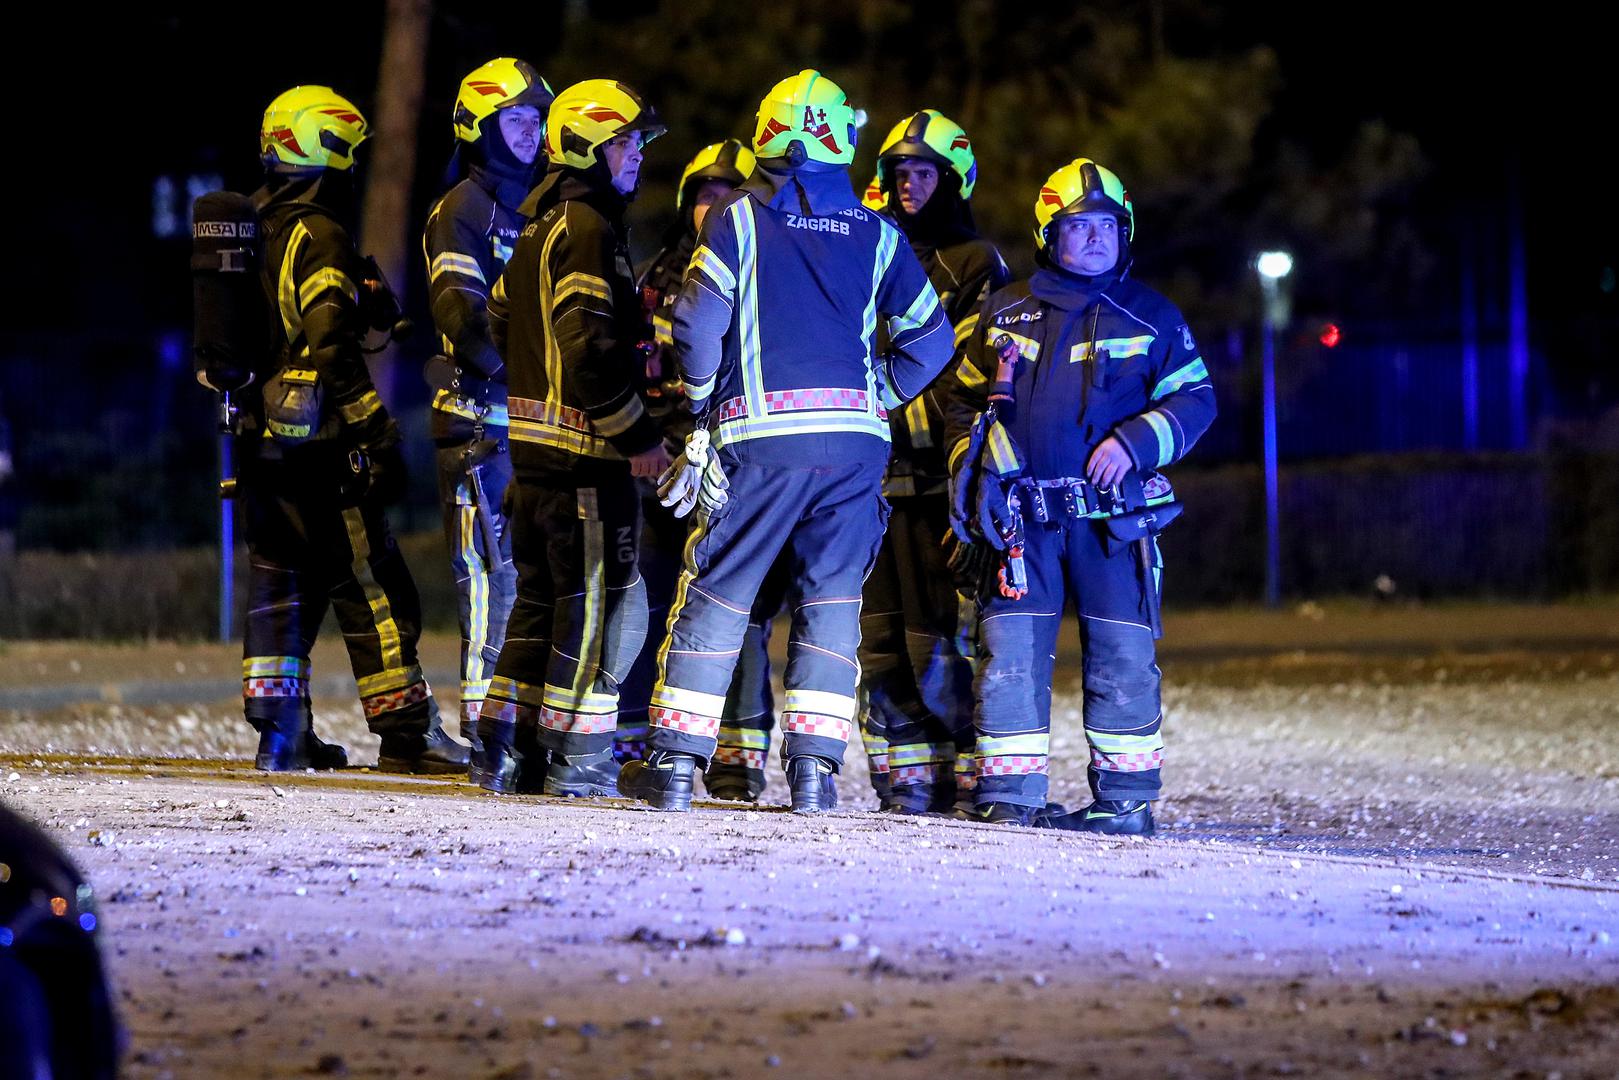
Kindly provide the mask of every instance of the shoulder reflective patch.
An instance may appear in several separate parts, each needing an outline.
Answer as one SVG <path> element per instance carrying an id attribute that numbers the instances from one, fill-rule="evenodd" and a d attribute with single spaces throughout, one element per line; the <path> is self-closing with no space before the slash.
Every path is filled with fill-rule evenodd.
<path id="1" fill-rule="evenodd" d="M 925 283 L 905 314 L 890 317 L 888 324 L 891 335 L 896 338 L 906 332 L 919 329 L 926 325 L 940 305 L 936 291 L 930 283 Z"/>

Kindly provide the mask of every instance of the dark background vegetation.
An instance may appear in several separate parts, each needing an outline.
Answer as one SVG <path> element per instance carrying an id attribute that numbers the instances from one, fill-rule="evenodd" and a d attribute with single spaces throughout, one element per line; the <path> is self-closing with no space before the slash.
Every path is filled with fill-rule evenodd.
<path id="1" fill-rule="evenodd" d="M 671 133 L 652 146 L 634 222 L 637 257 L 649 257 L 672 210 L 673 180 L 698 145 L 747 132 L 761 91 L 803 65 L 822 68 L 869 114 L 853 177 L 863 185 L 886 129 L 914 108 L 935 106 L 965 124 L 980 159 L 977 219 L 1018 271 L 1030 268 L 1032 196 L 1049 171 L 1084 153 L 1123 175 L 1137 206 L 1137 271 L 1186 310 L 1220 387 L 1223 416 L 1176 481 L 1212 502 L 1180 528 L 1175 548 L 1222 544 L 1220 560 L 1176 556 L 1212 568 L 1194 595 L 1213 600 L 1252 597 L 1259 570 L 1257 365 L 1260 309 L 1253 254 L 1279 246 L 1295 254 L 1292 319 L 1280 338 L 1279 391 L 1289 592 L 1355 591 L 1396 565 L 1413 591 L 1547 593 L 1614 587 L 1613 568 L 1571 572 L 1568 552 L 1619 549 L 1608 504 L 1568 496 L 1567 476 L 1597 477 L 1579 491 L 1611 491 L 1618 432 L 1619 214 L 1607 174 L 1611 69 L 1595 16 L 1579 5 L 1546 4 L 1502 18 L 1444 5 L 1113 0 L 1084 4 L 966 0 L 732 4 L 703 0 L 501 5 L 393 0 L 248 8 L 195 4 L 133 6 L 13 41 L 11 176 L 16 188 L 4 265 L 7 318 L 0 330 L 0 396 L 18 469 L 0 514 L 25 553 L 151 551 L 207 546 L 216 529 L 211 401 L 189 378 L 187 237 L 153 235 L 162 210 L 186 224 L 188 176 L 246 191 L 256 184 L 255 131 L 264 103 L 295 82 L 330 82 L 377 120 L 403 83 L 377 77 L 389 25 L 423 14 L 414 168 L 385 175 L 408 212 L 374 226 L 366 247 L 407 253 L 395 282 L 420 325 L 427 324 L 418 231 L 450 150 L 449 111 L 457 80 L 474 65 L 501 53 L 531 59 L 557 88 L 584 77 L 613 76 L 636 86 L 668 120 Z M 420 436 L 427 391 L 416 374 L 433 344 L 423 331 L 379 370 L 395 413 Z M 1524 430 L 1515 429 L 1507 373 L 1514 265 L 1525 277 L 1531 351 Z M 425 439 L 416 439 L 416 492 L 397 520 L 404 532 L 435 527 Z M 1461 357 L 1470 333 L 1480 361 L 1476 438 L 1462 423 Z M 1434 541 L 1461 522 L 1497 538 L 1442 558 Z M 1312 571 L 1326 529 L 1347 530 L 1339 572 Z M 1343 327 L 1343 344 L 1329 351 L 1316 338 L 1327 321 Z M 1394 506 L 1404 530 L 1370 526 Z M 162 177 L 183 194 L 160 198 Z"/>

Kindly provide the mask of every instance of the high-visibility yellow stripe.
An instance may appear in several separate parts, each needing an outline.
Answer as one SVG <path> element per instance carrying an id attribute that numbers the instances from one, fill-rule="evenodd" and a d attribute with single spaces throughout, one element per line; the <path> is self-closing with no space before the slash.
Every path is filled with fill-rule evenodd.
<path id="1" fill-rule="evenodd" d="M 831 692 L 807 689 L 787 689 L 785 711 L 804 712 L 834 717 L 853 721 L 857 711 L 857 701 L 854 697 Z"/>
<path id="2" fill-rule="evenodd" d="M 611 437 L 625 432 L 644 415 L 645 410 L 638 395 L 633 395 L 623 407 L 606 417 L 591 420 L 592 427 L 604 437 Z"/>
<path id="3" fill-rule="evenodd" d="M 541 311 L 544 325 L 542 337 L 544 341 L 548 401 L 559 405 L 562 400 L 562 388 L 564 383 L 560 350 L 555 333 L 553 291 L 550 273 L 552 250 L 558 241 L 567 234 L 568 213 L 561 213 L 556 220 L 542 247 L 539 276 Z M 512 424 L 512 436 L 516 437 L 518 424 Z"/>
<path id="4" fill-rule="evenodd" d="M 866 414 L 837 410 L 803 410 L 782 417 L 757 419 L 743 418 L 720 422 L 715 445 L 730 445 L 754 439 L 797 434 L 849 433 L 869 434 L 886 441 L 892 441 L 888 422 Z"/>
<path id="5" fill-rule="evenodd" d="M 365 697 L 405 688 L 423 680 L 423 672 L 418 664 L 405 667 L 391 668 L 378 673 L 357 679 L 357 685 L 360 696 Z"/>
<path id="6" fill-rule="evenodd" d="M 474 279 L 487 286 L 487 281 L 483 271 L 475 258 L 446 250 L 433 259 L 430 269 L 430 282 L 436 282 L 439 277 L 447 273 L 453 273 Z"/>
<path id="7" fill-rule="evenodd" d="M 277 292 L 279 312 L 289 346 L 296 342 L 302 331 L 302 319 L 298 286 L 295 276 L 297 261 L 303 246 L 312 238 L 306 226 L 301 220 L 294 224 L 279 267 Z"/>
<path id="8" fill-rule="evenodd" d="M 352 424 L 362 423 L 382 408 L 382 404 L 378 395 L 374 390 L 367 390 L 359 398 L 354 401 L 342 404 L 339 409 L 340 414 L 345 422 Z"/>
<path id="9" fill-rule="evenodd" d="M 722 746 L 764 751 L 768 750 L 771 732 L 754 728 L 743 728 L 727 723 L 721 723 L 717 742 Z"/>
<path id="10" fill-rule="evenodd" d="M 347 298 L 351 303 L 358 304 L 358 292 L 354 284 L 342 271 L 332 267 L 323 267 L 313 273 L 300 284 L 298 290 L 298 303 L 301 311 L 307 310 L 320 295 L 329 290 L 335 290 Z"/>
<path id="11" fill-rule="evenodd" d="M 910 744 L 889 744 L 889 764 L 891 769 L 950 761 L 954 759 L 954 746 L 946 744 L 914 743 Z"/>
<path id="12" fill-rule="evenodd" d="M 502 700 L 515 702 L 524 706 L 537 707 L 543 702 L 543 687 L 504 676 L 495 676 L 490 681 L 488 696 Z"/>
<path id="13" fill-rule="evenodd" d="M 1142 414 L 1143 418 L 1152 430 L 1159 444 L 1159 453 L 1156 465 L 1163 466 L 1172 463 L 1174 455 L 1174 439 L 1170 424 L 1164 414 L 1155 409 Z"/>
<path id="14" fill-rule="evenodd" d="M 890 317 L 888 321 L 891 336 L 896 337 L 908 331 L 919 329 L 924 326 L 938 307 L 938 295 L 931 283 L 924 283 L 923 288 L 904 314 Z"/>
<path id="15" fill-rule="evenodd" d="M 591 692 L 599 670 L 604 629 L 605 579 L 603 525 L 600 518 L 598 495 L 596 488 L 578 488 L 576 494 L 577 512 L 582 524 L 584 565 L 583 597 L 584 613 L 577 665 L 571 687 L 574 696 L 581 699 Z M 616 695 L 612 702 L 616 708 Z"/>
<path id="16" fill-rule="evenodd" d="M 694 269 L 702 272 L 718 287 L 727 299 L 733 296 L 737 286 L 737 278 L 717 255 L 704 244 L 695 249 L 688 267 L 688 274 Z"/>
<path id="17" fill-rule="evenodd" d="M 289 678 L 308 679 L 310 667 L 309 661 L 301 658 L 289 656 L 261 656 L 243 658 L 243 678 Z"/>
<path id="18" fill-rule="evenodd" d="M 956 325 L 954 343 L 958 348 L 968 341 L 976 330 L 979 322 L 979 314 L 975 312 L 965 317 Z"/>
<path id="19" fill-rule="evenodd" d="M 990 428 L 986 435 L 985 445 L 989 452 L 991 465 L 999 476 L 1004 477 L 1018 473 L 1022 468 L 1022 463 L 1017 449 L 1003 425 L 996 421 Z"/>
<path id="20" fill-rule="evenodd" d="M 1086 736 L 1091 745 L 1102 752 L 1110 754 L 1147 753 L 1164 749 L 1164 744 L 1161 732 L 1148 735 L 1132 735 L 1103 732 L 1087 729 Z"/>
<path id="21" fill-rule="evenodd" d="M 1071 347 L 1069 363 L 1078 362 L 1090 359 L 1094 352 L 1106 352 L 1110 359 L 1117 360 L 1148 354 L 1152 343 L 1156 340 L 1153 334 L 1133 337 L 1100 339 L 1094 342 L 1082 342 Z"/>
<path id="22" fill-rule="evenodd" d="M 995 341 L 1002 336 L 1010 338 L 1016 345 L 1022 358 L 1030 362 L 1038 361 L 1040 351 L 1040 342 L 1036 340 L 1006 329 L 991 326 L 985 330 L 985 339 L 990 348 L 990 357 L 995 358 Z"/>
<path id="23" fill-rule="evenodd" d="M 653 319 L 654 338 L 657 343 L 663 346 L 669 347 L 674 345 L 672 318 L 660 311 L 654 314 Z"/>
<path id="24" fill-rule="evenodd" d="M 979 757 L 1048 755 L 1049 751 L 1049 733 L 1030 733 L 1000 737 L 990 737 L 980 734 L 977 740 L 976 751 Z"/>
<path id="25" fill-rule="evenodd" d="M 975 391 L 989 385 L 989 379 L 973 364 L 964 358 L 957 366 L 957 376 L 962 386 L 971 391 Z"/>
<path id="26" fill-rule="evenodd" d="M 928 448 L 933 446 L 925 398 L 918 396 L 905 405 L 903 414 L 912 448 Z"/>
<path id="27" fill-rule="evenodd" d="M 725 710 L 726 696 L 685 689 L 676 686 L 660 685 L 655 692 L 651 700 L 653 705 L 667 709 L 707 716 L 721 716 Z"/>
<path id="28" fill-rule="evenodd" d="M 575 296 L 587 296 L 605 301 L 610 311 L 612 303 L 612 294 L 606 282 L 599 277 L 581 272 L 574 272 L 565 276 L 555 285 L 551 305 L 553 310 L 569 298 Z"/>
<path id="29" fill-rule="evenodd" d="M 462 675 L 464 684 L 487 681 L 483 651 L 489 637 L 489 603 L 490 579 L 485 558 L 479 555 L 476 546 L 478 506 L 464 504 L 459 507 L 459 533 L 461 561 L 467 575 L 467 586 L 469 607 L 467 629 L 468 644 Z M 488 556 L 491 560 L 499 557 L 497 552 L 489 552 Z M 461 486 L 465 489 L 468 482 L 462 481 Z"/>
<path id="30" fill-rule="evenodd" d="M 393 671 L 404 668 L 401 637 L 398 627 L 392 615 L 390 601 L 374 577 L 369 562 L 371 552 L 363 516 L 358 508 L 347 508 L 342 511 L 353 558 L 351 570 L 355 580 L 361 587 L 372 613 L 373 623 L 377 633 L 383 669 Z"/>
<path id="31" fill-rule="evenodd" d="M 1209 373 L 1201 357 L 1196 357 L 1190 362 L 1161 380 L 1152 392 L 1152 399 L 1157 400 L 1169 395 L 1189 383 L 1208 380 Z"/>
<path id="32" fill-rule="evenodd" d="M 431 404 L 434 409 L 459 417 L 471 420 L 482 420 L 486 425 L 497 426 L 506 426 L 509 420 L 507 407 L 503 405 L 480 405 L 459 396 L 449 390 L 437 390 Z"/>
<path id="33" fill-rule="evenodd" d="M 749 198 L 736 200 L 730 208 L 739 251 L 738 282 L 741 381 L 751 415 L 765 416 L 764 394 L 758 304 L 757 258 L 755 224 Z"/>

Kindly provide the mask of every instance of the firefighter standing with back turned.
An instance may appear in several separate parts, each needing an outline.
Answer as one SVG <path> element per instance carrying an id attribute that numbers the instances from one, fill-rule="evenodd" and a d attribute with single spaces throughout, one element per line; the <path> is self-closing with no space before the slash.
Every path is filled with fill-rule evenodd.
<path id="1" fill-rule="evenodd" d="M 714 754 L 726 696 L 756 594 L 779 553 L 786 551 L 793 571 L 783 732 L 792 810 L 809 814 L 837 806 L 835 780 L 856 715 L 860 594 L 888 517 L 880 489 L 889 451 L 888 411 L 925 389 L 952 355 L 950 327 L 926 274 L 892 222 L 859 206 L 847 176 L 855 139 L 854 112 L 839 86 L 808 69 L 775 85 L 760 105 L 753 142 L 759 166 L 751 180 L 716 204 L 705 220 L 672 321 L 685 389 L 699 424 L 665 480 L 665 501 L 681 508 L 702 507 L 688 547 L 652 702 L 649 758 L 623 765 L 621 791 L 663 810 L 689 809 L 695 773 Z M 888 318 L 890 353 L 874 354 L 877 318 Z"/>
<path id="2" fill-rule="evenodd" d="M 638 188 L 643 146 L 665 128 L 631 88 L 611 80 L 592 78 L 561 91 L 550 107 L 545 138 L 551 171 L 520 209 L 528 222 L 489 303 L 493 339 L 507 362 L 514 485 L 509 500 L 518 594 L 479 727 L 485 758 L 483 786 L 494 791 L 537 791 L 560 796 L 616 795 L 617 768 L 613 755 L 620 686 L 646 635 L 646 597 L 636 560 L 640 519 L 636 477 L 657 477 L 670 460 L 639 393 L 645 373 L 639 342 L 643 316 L 635 294 L 624 215 Z"/>
<path id="3" fill-rule="evenodd" d="M 677 218 L 665 236 L 663 246 L 642 274 L 638 289 L 648 320 L 647 363 L 648 407 L 662 429 L 666 445 L 679 446 L 695 426 L 682 391 L 673 337 L 673 308 L 680 293 L 703 220 L 715 202 L 749 178 L 756 167 L 753 153 L 738 140 L 729 139 L 703 147 L 683 169 L 676 195 Z M 787 568 L 780 561 L 766 579 L 753 608 L 723 714 L 716 751 L 704 775 L 704 787 L 712 798 L 754 803 L 762 792 L 774 713 L 768 645 L 771 625 L 785 598 Z M 640 481 L 644 524 L 639 562 L 647 588 L 649 615 L 647 639 L 622 689 L 617 752 L 621 761 L 644 757 L 650 700 L 656 673 L 656 655 L 662 642 L 689 529 L 689 518 L 679 517 L 658 501 L 656 481 Z"/>
<path id="4" fill-rule="evenodd" d="M 512 252 L 522 221 L 517 210 L 531 189 L 552 90 L 531 66 L 518 59 L 498 58 L 476 68 L 460 84 L 452 116 L 456 147 L 449 172 L 456 182 L 429 212 L 423 243 L 429 281 L 429 301 L 444 352 L 428 363 L 428 381 L 435 386 L 429 423 L 436 450 L 439 499 L 458 592 L 461 639 L 461 735 L 472 744 L 472 779 L 480 780 L 481 749 L 475 732 L 517 588 L 502 500 L 512 472 L 507 444 L 506 368 L 489 335 L 488 296 Z"/>
<path id="5" fill-rule="evenodd" d="M 992 550 L 994 558 L 980 593 L 979 666 L 975 687 L 978 763 L 977 807 L 982 820 L 1095 832 L 1149 835 L 1155 830 L 1150 803 L 1161 795 L 1160 674 L 1155 662 L 1161 568 L 1156 535 L 1181 509 L 1158 469 L 1180 460 L 1214 419 L 1216 408 L 1210 378 L 1184 318 L 1169 300 L 1129 276 L 1134 207 L 1117 175 L 1082 157 L 1051 174 L 1035 201 L 1037 273 L 989 296 L 958 374 L 949 410 L 955 523 L 960 537 Z M 1076 606 L 1083 656 L 1083 721 L 1089 749 L 1092 805 L 1068 815 L 1046 811 L 1053 655 L 1065 601 Z"/>
<path id="6" fill-rule="evenodd" d="M 357 107 L 325 86 L 299 86 L 275 98 L 265 113 L 259 136 L 267 183 L 254 197 L 262 227 L 263 280 L 276 337 L 270 364 L 245 395 L 238 451 L 251 566 L 244 648 L 244 695 L 247 720 L 261 733 L 256 765 L 268 770 L 341 767 L 345 751 L 314 736 L 309 702 L 310 650 L 329 604 L 341 626 L 369 728 L 381 737 L 379 768 L 398 772 L 460 772 L 467 767 L 467 751 L 441 730 L 437 707 L 417 660 L 421 608 L 414 581 L 388 529 L 382 508 L 402 493 L 405 479 L 397 429 L 374 389 L 361 348 L 368 328 L 392 319 L 371 314 L 379 304 L 398 312 L 379 275 L 358 254 L 348 232 L 358 204 L 355 155 L 370 132 Z"/>
<path id="7" fill-rule="evenodd" d="M 941 379 L 890 417 L 894 450 L 883 488 L 893 510 L 875 568 L 865 584 L 860 655 L 864 704 L 862 722 L 874 784 L 888 811 L 909 814 L 971 809 L 973 780 L 972 671 L 968 640 L 974 628 L 969 599 L 957 594 L 941 541 L 950 530 L 943 406 L 947 380 Z M 974 334 L 983 298 L 1008 282 L 1009 273 L 995 246 L 977 235 L 969 203 L 978 177 L 975 157 L 964 129 L 934 109 L 918 111 L 893 127 L 878 154 L 878 189 L 940 296 L 958 348 Z"/>

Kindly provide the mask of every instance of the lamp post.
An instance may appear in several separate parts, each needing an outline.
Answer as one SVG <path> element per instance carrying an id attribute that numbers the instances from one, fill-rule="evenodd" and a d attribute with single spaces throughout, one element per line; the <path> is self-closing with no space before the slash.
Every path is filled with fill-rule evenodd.
<path id="1" fill-rule="evenodd" d="M 1275 374 L 1275 341 L 1278 328 L 1286 322 L 1288 314 L 1288 300 L 1281 283 L 1293 270 L 1293 257 L 1285 251 L 1274 250 L 1260 253 L 1254 263 L 1261 285 L 1264 301 L 1262 356 L 1263 469 L 1264 473 L 1266 524 L 1265 602 L 1268 607 L 1278 607 L 1280 600 L 1279 495 Z"/>

